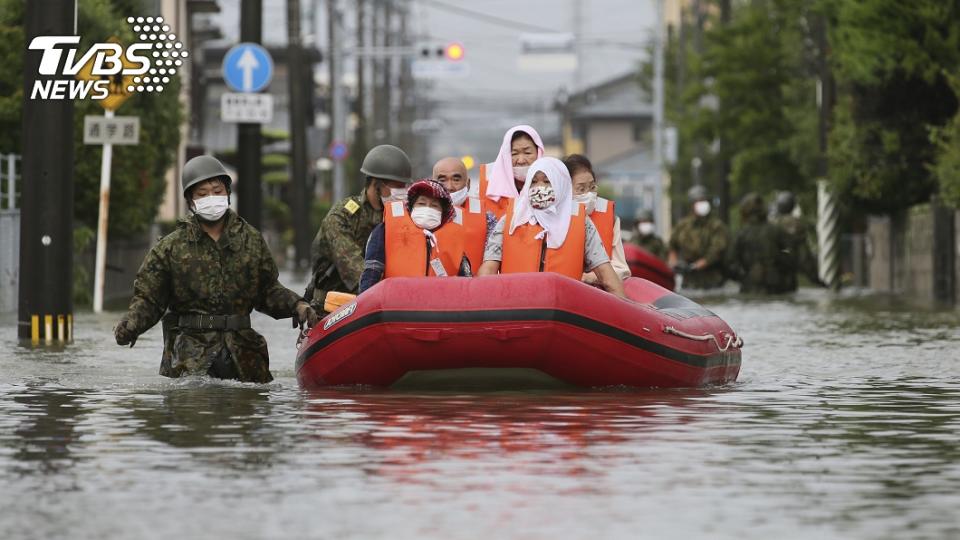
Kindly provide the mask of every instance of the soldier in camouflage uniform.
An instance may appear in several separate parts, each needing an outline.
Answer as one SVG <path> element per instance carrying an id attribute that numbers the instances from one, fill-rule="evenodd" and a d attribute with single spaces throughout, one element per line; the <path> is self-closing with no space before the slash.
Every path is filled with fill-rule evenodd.
<path id="1" fill-rule="evenodd" d="M 642 209 L 637 214 L 637 234 L 634 238 L 634 243 L 664 261 L 667 261 L 667 249 L 666 245 L 660 237 L 656 235 L 653 212 L 648 209 Z"/>
<path id="2" fill-rule="evenodd" d="M 810 240 L 814 235 L 811 225 L 798 216 L 793 215 L 796 205 L 796 199 L 793 193 L 786 191 L 779 192 L 775 200 L 775 213 L 772 221 L 783 228 L 789 236 L 791 241 L 791 250 L 795 257 L 795 265 L 797 270 L 805 275 L 813 283 L 822 285 L 818 272 L 818 263 Z M 791 291 L 798 288 L 796 272 L 791 277 Z"/>
<path id="3" fill-rule="evenodd" d="M 749 193 L 740 202 L 741 227 L 736 236 L 730 253 L 729 270 L 732 277 L 741 282 L 740 293 L 781 294 L 795 290 L 796 269 L 794 256 L 791 252 L 791 241 L 785 230 L 779 226 L 768 222 L 763 198 L 754 193 Z"/>
<path id="4" fill-rule="evenodd" d="M 711 215 L 711 208 L 706 189 L 701 186 L 695 186 L 688 191 L 688 198 L 692 206 L 692 214 L 682 219 L 674 229 L 669 242 L 670 249 L 668 263 L 672 267 L 683 273 L 684 287 L 702 289 L 721 287 L 725 281 L 724 268 L 725 259 L 729 244 L 729 236 L 726 224 Z"/>
<path id="5" fill-rule="evenodd" d="M 137 337 L 163 319 L 164 346 L 159 374 L 170 377 L 194 374 L 261 383 L 271 381 L 267 344 L 264 338 L 250 327 L 250 313 L 253 308 L 277 319 L 294 317 L 294 323 L 315 325 L 319 317 L 305 300 L 279 283 L 277 267 L 262 235 L 229 208 L 230 178 L 220 162 L 209 156 L 198 156 L 185 164 L 182 179 L 183 194 L 193 215 L 180 221 L 176 230 L 162 239 L 148 254 L 138 272 L 129 309 L 114 328 L 117 344 L 133 346 Z"/>
<path id="6" fill-rule="evenodd" d="M 305 296 L 317 310 L 322 309 L 327 291 L 358 293 L 359 280 L 363 271 L 365 246 L 372 230 L 383 220 L 382 212 L 385 204 L 394 201 L 406 201 L 407 186 L 412 182 L 412 167 L 409 159 L 403 150 L 391 145 L 380 145 L 370 150 L 365 157 L 360 170 L 366 177 L 365 189 L 358 195 L 351 196 L 335 204 L 324 219 L 312 244 L 313 276 L 306 289 Z"/>

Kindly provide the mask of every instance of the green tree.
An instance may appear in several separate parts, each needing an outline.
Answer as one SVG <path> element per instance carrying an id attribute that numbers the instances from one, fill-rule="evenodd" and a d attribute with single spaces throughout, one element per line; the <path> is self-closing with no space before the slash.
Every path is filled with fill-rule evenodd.
<path id="1" fill-rule="evenodd" d="M 164 193 L 166 172 L 174 161 L 179 143 L 183 111 L 179 100 L 180 78 L 176 75 L 161 93 L 141 93 L 130 98 L 118 111 L 119 115 L 140 116 L 141 126 L 139 146 L 116 146 L 113 154 L 109 221 L 110 237 L 127 236 L 143 232 L 154 220 Z M 26 48 L 23 26 L 24 2 L 17 0 L 0 0 L 0 150 L 20 152 L 23 52 Z M 80 224 L 95 228 L 98 214 L 100 169 L 102 148 L 82 145 L 83 117 L 87 115 L 103 115 L 103 110 L 94 100 L 76 101 L 74 118 L 75 144 L 75 217 Z M 78 32 L 82 37 L 80 47 L 85 51 L 93 42 L 101 42 L 112 36 L 118 36 L 123 43 L 131 43 L 136 39 L 124 18 L 131 13 L 123 1 L 85 0 L 78 5 Z"/>
<path id="2" fill-rule="evenodd" d="M 688 19 L 681 30 L 673 32 L 666 51 L 666 105 L 668 121 L 677 127 L 680 143 L 677 163 L 671 171 L 674 197 L 679 209 L 686 206 L 685 190 L 695 182 L 691 161 L 697 155 L 701 158 L 700 181 L 711 188 L 716 186 L 719 175 L 726 174 L 728 165 L 732 201 L 749 191 L 767 193 L 779 189 L 791 189 L 805 198 L 812 198 L 818 154 L 815 61 L 817 50 L 812 46 L 811 31 L 816 5 L 795 0 L 769 0 L 741 4 L 733 11 L 731 19 L 724 24 L 716 16 L 707 21 L 702 31 L 703 51 L 696 50 L 696 24 Z M 640 79 L 647 79 L 651 71 L 648 63 L 642 70 Z"/>
<path id="3" fill-rule="evenodd" d="M 835 16 L 831 39 L 838 96 L 829 146 L 830 174 L 837 191 L 848 204 L 868 212 L 893 212 L 927 200 L 937 191 L 937 179 L 928 165 L 937 160 L 938 146 L 931 139 L 931 131 L 946 125 L 957 112 L 957 98 L 946 77 L 960 66 L 960 8 L 957 3 L 937 0 L 847 2 L 831 0 Z M 950 168 L 942 161 L 943 172 Z"/>

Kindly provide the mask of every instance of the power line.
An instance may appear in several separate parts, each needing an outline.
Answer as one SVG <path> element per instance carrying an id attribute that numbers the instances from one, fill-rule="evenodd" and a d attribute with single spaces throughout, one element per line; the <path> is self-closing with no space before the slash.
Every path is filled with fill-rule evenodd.
<path id="1" fill-rule="evenodd" d="M 469 17 L 473 20 L 481 20 L 502 27 L 510 27 L 527 31 L 549 33 L 555 33 L 556 29 L 537 26 L 508 19 L 453 5 L 437 0 L 418 0 L 421 2 L 449 12 Z"/>

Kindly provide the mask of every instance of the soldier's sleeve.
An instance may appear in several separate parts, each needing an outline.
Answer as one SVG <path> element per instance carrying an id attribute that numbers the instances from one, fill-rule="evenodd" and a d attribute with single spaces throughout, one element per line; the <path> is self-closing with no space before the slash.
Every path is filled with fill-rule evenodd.
<path id="1" fill-rule="evenodd" d="M 711 235 L 711 240 L 707 248 L 703 258 L 705 259 L 708 266 L 724 262 L 730 242 L 728 232 L 725 225 L 719 223 Z"/>
<path id="2" fill-rule="evenodd" d="M 351 234 L 350 215 L 345 210 L 331 211 L 325 219 L 322 229 L 323 235 L 329 246 L 339 275 L 344 284 L 352 290 L 357 289 L 364 266 L 364 254 Z"/>
<path id="3" fill-rule="evenodd" d="M 279 274 L 276 264 L 263 236 L 258 233 L 259 249 L 259 277 L 260 289 L 257 300 L 256 309 L 276 319 L 282 319 L 292 317 L 294 313 L 294 309 L 298 301 L 302 299 L 299 295 L 283 286 L 278 279 Z"/>
<path id="4" fill-rule="evenodd" d="M 130 329 L 137 335 L 141 334 L 155 325 L 165 313 L 170 301 L 171 287 L 170 269 L 162 241 L 150 250 L 138 271 L 134 284 L 134 293 L 130 303 L 126 317 Z"/>

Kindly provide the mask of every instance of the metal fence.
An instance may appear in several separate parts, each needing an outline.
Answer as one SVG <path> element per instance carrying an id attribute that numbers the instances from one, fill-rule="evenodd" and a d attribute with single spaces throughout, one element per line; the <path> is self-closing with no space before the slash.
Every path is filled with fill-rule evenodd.
<path id="1" fill-rule="evenodd" d="M 0 312 L 16 310 L 18 299 L 20 224 L 20 211 L 18 207 L 19 197 L 19 181 L 18 168 L 20 156 L 13 154 L 0 154 Z"/>

